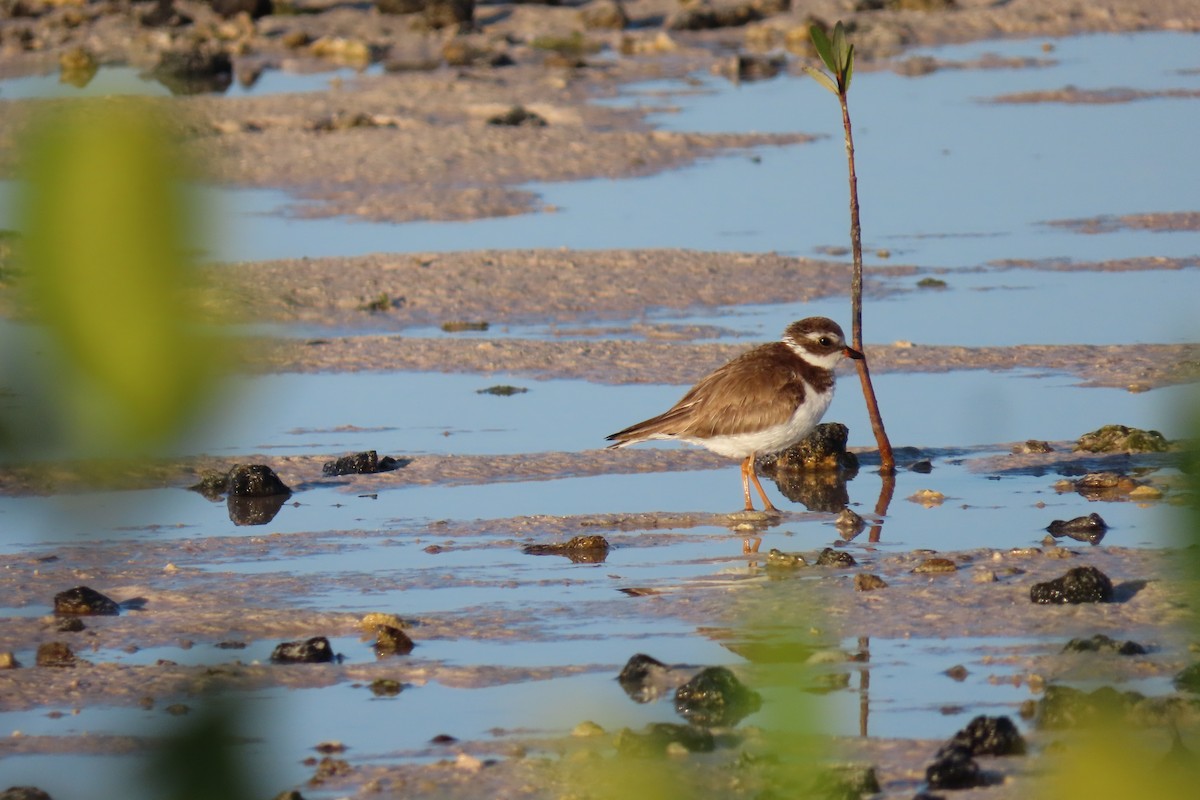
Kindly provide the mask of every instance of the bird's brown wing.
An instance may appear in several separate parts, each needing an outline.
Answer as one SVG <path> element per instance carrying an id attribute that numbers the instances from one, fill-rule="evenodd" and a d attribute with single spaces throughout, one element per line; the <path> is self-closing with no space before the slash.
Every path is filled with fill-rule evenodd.
<path id="1" fill-rule="evenodd" d="M 715 370 L 691 388 L 677 404 L 662 414 L 629 427 L 608 437 L 616 447 L 645 440 L 656 436 L 698 438 L 754 432 L 786 421 L 804 398 L 805 385 L 798 370 L 779 366 L 790 367 L 799 360 L 785 345 L 774 343 L 756 348 Z"/>

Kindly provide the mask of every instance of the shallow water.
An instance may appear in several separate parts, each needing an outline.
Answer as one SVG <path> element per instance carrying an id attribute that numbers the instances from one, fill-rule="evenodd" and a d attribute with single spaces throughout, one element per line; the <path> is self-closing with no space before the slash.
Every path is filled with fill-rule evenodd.
<path id="1" fill-rule="evenodd" d="M 580 675 L 467 690 L 430 682 L 385 700 L 356 685 L 246 692 L 265 797 L 312 774 L 301 762 L 321 740 L 341 739 L 356 762 L 433 759 L 427 743 L 437 733 L 490 741 L 496 728 L 564 733 L 586 718 L 612 729 L 677 719 L 668 701 L 638 707 L 612 679 L 626 658 L 643 651 L 670 663 L 749 665 L 680 619 L 647 615 L 617 590 L 752 579 L 759 559 L 742 553 L 743 533 L 712 526 L 605 534 L 614 547 L 601 565 L 521 553 L 523 543 L 554 538 L 535 527 L 516 534 L 503 523 L 513 516 L 735 511 L 741 501 L 733 464 L 720 469 L 382 489 L 365 497 L 330 485 L 297 492 L 265 526 L 235 526 L 225 506 L 180 489 L 0 499 L 0 550 L 23 557 L 64 552 L 88 569 L 105 560 L 107 544 L 69 551 L 79 541 L 171 547 L 178 566 L 233 580 L 295 578 L 309 584 L 292 608 L 433 615 L 488 609 L 526 613 L 540 621 L 512 644 L 471 638 L 419 641 L 411 662 L 596 668 Z M 1069 38 L 1055 43 L 1055 66 L 1016 70 L 944 71 L 918 79 L 863 71 L 853 89 L 869 259 L 912 263 L 947 280 L 947 290 L 907 292 L 867 302 L 866 340 L 970 345 L 1195 341 L 1200 269 L 1122 273 L 1002 270 L 987 265 L 1003 258 L 1195 257 L 1200 251 L 1197 232 L 1080 234 L 1042 224 L 1054 218 L 1192 209 L 1200 162 L 1190 157 L 1198 105 L 1189 100 L 1154 100 L 1103 106 L 989 105 L 988 96 L 1034 88 L 1196 87 L 1195 38 L 1171 33 Z M 215 225 L 229 232 L 211 254 L 221 260 L 497 247 L 661 247 L 813 253 L 845 240 L 840 135 L 832 101 L 811 81 L 788 79 L 737 87 L 701 76 L 701 94 L 666 98 L 680 110 L 654 118 L 672 130 L 805 130 L 829 136 L 814 144 L 716 158 L 677 172 L 645 178 L 532 187 L 561 212 L 479 222 L 391 225 L 335 220 L 296 220 L 269 213 L 292 202 L 280 192 L 217 189 Z M 1080 387 L 1071 376 L 977 371 L 927 375 L 878 375 L 875 381 L 893 443 L 926 450 L 932 473 L 901 472 L 877 543 L 862 535 L 844 547 L 853 554 L 1036 546 L 1051 521 L 1099 511 L 1111 527 L 1103 544 L 1154 549 L 1170 546 L 1182 512 L 1167 503 L 1098 503 L 1052 490 L 1057 474 L 975 472 L 969 460 L 1023 439 L 1067 440 L 1114 421 L 1185 437 L 1179 414 L 1194 397 L 1188 386 L 1143 393 Z M 233 457 L 375 450 L 395 456 L 576 452 L 602 447 L 605 434 L 664 409 L 684 391 L 680 386 L 612 386 L 505 375 L 382 374 L 270 375 L 249 379 L 238 414 L 195 434 L 178 451 Z M 994 657 L 1058 646 L 1033 639 L 871 640 L 869 710 L 863 731 L 857 666 L 836 665 L 851 674 L 851 687 L 828 696 L 830 725 L 844 735 L 945 738 L 978 713 L 1013 715 L 1030 691 L 987 677 L 1008 672 Z M 37 783 L 56 796 L 130 796 L 132 758 L 24 755 L 0 760 L 0 785 Z M 0 729 L 49 736 L 156 733 L 175 722 L 157 709 L 48 706 L 29 712 L 0 712 Z M 790 318 L 816 313 L 845 318 L 845 298 L 787 307 L 772 304 L 766 286 L 762 305 L 644 316 L 658 324 L 713 324 L 748 340 L 774 338 Z M 839 539 L 830 514 L 809 514 L 765 484 L 789 517 L 763 533 L 761 547 L 810 554 Z M 243 651 L 165 646 L 80 653 L 97 661 L 144 665 L 160 658 L 207 664 L 264 659 L 276 642 L 255 640 Z M 847 379 L 828 417 L 850 425 L 852 445 L 873 445 L 854 379 Z M 1041 39 L 939 48 L 939 57 L 967 59 L 989 52 L 1042 58 Z M 262 537 L 254 557 L 188 551 L 186 540 Z M 851 507 L 868 516 L 880 492 L 880 477 L 865 469 L 847 485 Z M 556 336 L 554 327 L 501 327 L 477 336 Z M 374 659 L 364 643 L 347 637 L 334 644 L 354 664 Z M 906 499 L 923 488 L 943 492 L 946 502 L 931 509 Z M 626 101 L 653 99 L 679 86 L 633 86 Z M 25 619 L 50 612 L 46 604 L 5 608 L 2 616 Z M 11 184 L 0 185 L 0 227 L 12 224 Z M 510 398 L 476 394 L 499 382 L 529 389 Z M 970 671 L 961 684 L 941 673 L 956 663 Z M 0 82 L 0 98 L 14 96 L 11 83 Z"/>

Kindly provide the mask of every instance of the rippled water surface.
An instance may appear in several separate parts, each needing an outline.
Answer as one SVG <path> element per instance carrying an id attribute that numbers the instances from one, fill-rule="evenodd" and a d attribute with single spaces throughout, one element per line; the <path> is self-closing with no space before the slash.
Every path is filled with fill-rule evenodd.
<path id="1" fill-rule="evenodd" d="M 524 667 L 587 667 L 582 674 L 469 689 L 430 682 L 381 699 L 358 684 L 245 692 L 267 795 L 312 774 L 301 762 L 320 739 L 342 739 L 357 762 L 436 758 L 427 741 L 438 733 L 487 740 L 496 728 L 563 734 L 588 717 L 611 729 L 677 719 L 669 702 L 638 706 L 612 680 L 626 658 L 644 651 L 670 663 L 747 665 L 745 659 L 680 620 L 613 611 L 629 587 L 666 587 L 719 577 L 745 579 L 756 566 L 742 552 L 743 534 L 712 526 L 608 534 L 614 548 L 602 565 L 525 555 L 520 546 L 540 537 L 536 525 L 516 535 L 499 523 L 516 516 L 734 511 L 741 503 L 736 464 L 714 469 L 453 485 L 405 485 L 358 496 L 331 482 L 297 492 L 266 525 L 236 525 L 225 505 L 181 489 L 0 499 L 0 549 L 22 564 L 90 540 L 103 550 L 178 543 L 177 566 L 235 580 L 303 578 L 310 586 L 296 608 L 417 615 L 500 609 L 541 618 L 540 635 L 508 643 L 462 639 L 419 642 L 411 661 Z M 866 305 L 866 340 L 962 345 L 1170 343 L 1196 341 L 1200 269 L 1118 272 L 1000 269 L 996 261 L 1200 256 L 1197 231 L 1082 234 L 1045 223 L 1066 218 L 1193 210 L 1200 162 L 1192 156 L 1200 106 L 1193 98 L 1094 105 L 993 103 L 997 95 L 1039 89 L 1200 88 L 1195 36 L 1159 33 L 1066 38 L 1044 53 L 1041 40 L 978 43 L 927 51 L 943 60 L 973 60 L 987 53 L 1053 60 L 1048 65 L 1015 69 L 945 69 L 921 78 L 861 70 L 852 89 L 865 234 L 872 264 L 910 263 L 947 281 L 944 290 L 915 290 L 916 277 L 892 280 L 902 291 Z M 826 137 L 812 144 L 721 156 L 654 177 L 530 186 L 559 212 L 465 223 L 380 224 L 338 219 L 301 221 L 278 212 L 294 201 L 281 192 L 215 189 L 211 258 L 224 261 L 363 253 L 518 247 L 669 247 L 814 255 L 845 242 L 844 165 L 835 104 L 810 80 L 784 79 L 735 87 L 702 75 L 689 86 L 663 83 L 633 87 L 617 102 L 676 107 L 651 119 L 670 130 L 802 130 Z M 1186 437 L 1180 411 L 1194 404 L 1191 386 L 1140 393 L 1080 386 L 1071 376 L 1020 371 L 877 376 L 876 382 L 891 439 L 931 460 L 932 473 L 902 472 L 878 542 L 851 541 L 850 553 L 1024 547 L 1041 543 L 1047 523 L 1100 509 L 1111 527 L 1105 545 L 1165 548 L 1180 513 L 1168 503 L 1097 503 L 1051 488 L 1058 474 L 977 471 L 970 461 L 1029 438 L 1062 441 L 1114 421 Z M 685 386 L 614 386 L 513 375 L 385 373 L 259 376 L 242 380 L 240 414 L 225 413 L 180 446 L 180 453 L 234 458 L 375 450 L 401 457 L 579 452 L 600 448 L 606 434 L 671 405 Z M 871 640 L 869 724 L 861 718 L 860 670 L 828 698 L 832 728 L 847 735 L 945 738 L 977 713 L 1013 715 L 1029 688 L 989 679 L 988 663 L 1007 648 L 1042 649 L 1037 639 Z M 78 755 L 0 757 L 0 785 L 36 783 L 58 796 L 136 796 L 132 758 Z M 0 731 L 59 737 L 142 734 L 166 728 L 171 719 L 162 708 L 74 707 L 66 702 L 33 710 L 0 712 Z M 765 286 L 761 305 L 648 314 L 652 322 L 714 324 L 748 342 L 773 338 L 791 318 L 816 313 L 846 319 L 846 298 L 780 307 Z M 276 641 L 253 641 L 242 651 L 221 651 L 206 643 L 80 653 L 93 661 L 117 664 L 262 662 Z M 762 550 L 816 551 L 838 538 L 831 517 L 786 501 L 787 521 L 763 534 Z M 827 416 L 850 425 L 853 446 L 874 444 L 853 377 Z M 224 537 L 273 542 L 258 558 L 189 548 L 188 543 Z M 866 468 L 846 485 L 851 507 L 870 515 L 881 479 Z M 0 82 L 0 99 L 50 92 L 44 79 Z M 475 336 L 556 337 L 552 326 L 493 328 Z M 351 664 L 373 660 L 368 645 L 344 636 L 333 643 Z M 271 74 L 258 91 L 302 91 L 316 81 Z M 46 601 L 0 609 L 11 622 L 50 613 Z M 14 225 L 13 184 L 0 184 L 0 228 Z M 930 509 L 906 498 L 927 487 L 944 493 L 945 504 Z M 529 389 L 509 398 L 477 393 L 499 382 Z M 496 520 L 496 532 L 453 533 L 475 520 Z M 957 684 L 941 673 L 957 663 L 973 676 Z"/>

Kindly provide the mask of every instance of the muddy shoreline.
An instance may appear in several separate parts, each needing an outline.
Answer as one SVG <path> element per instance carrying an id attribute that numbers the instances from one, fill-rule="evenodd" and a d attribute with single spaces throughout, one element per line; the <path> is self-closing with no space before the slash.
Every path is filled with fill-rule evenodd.
<path id="1" fill-rule="evenodd" d="M 176 98 L 201 173 L 231 185 L 285 188 L 311 201 L 296 213 L 356 215 L 375 220 L 466 219 L 530 212 L 541 207 L 518 183 L 649 174 L 738 149 L 803 143 L 805 136 L 709 136 L 653 132 L 639 113 L 591 104 L 634 81 L 726 70 L 736 49 L 777 44 L 812 15 L 856 21 L 862 69 L 907 68 L 884 61 L 916 45 L 1108 31 L 1200 31 L 1194 2 L 1127 2 L 1081 7 L 1067 0 L 960 1 L 955 12 L 852 12 L 850 2 L 820 2 L 769 16 L 751 27 L 660 36 L 661 22 L 676 6 L 667 0 L 634 0 L 625 6 L 638 25 L 623 33 L 588 34 L 617 48 L 625 36 L 637 55 L 562 68 L 530 45 L 535 34 L 578 29 L 579 8 L 480 5 L 480 30 L 461 35 L 413 32 L 408 19 L 383 20 L 369 8 L 337 7 L 326 15 L 277 16 L 241 32 L 196 3 L 179 2 L 209 39 L 238 42 L 237 66 L 305 71 L 337 63 L 282 43 L 290 33 L 332 26 L 344 39 L 387 40 L 390 57 L 433 53 L 436 69 L 362 76 L 298 98 Z M 235 319 L 317 328 L 317 334 L 258 342 L 245 357 L 250 369 L 269 371 L 400 370 L 504 372 L 611 383 L 685 383 L 749 345 L 695 343 L 695 332 L 651 325 L 634 332 L 629 318 L 644 308 L 693 308 L 763 302 L 754 285 L 777 285 L 776 302 L 798 302 L 847 292 L 844 264 L 771 255 L 646 251 L 588 253 L 516 251 L 363 257 L 226 265 L 241 280 L 270 290 L 243 294 L 225 307 Z M 709 638 L 754 653 L 744 611 L 792 620 L 814 585 L 828 619 L 820 634 L 887 638 L 1027 635 L 1041 640 L 995 665 L 995 680 L 1031 687 L 1076 675 L 1080 663 L 1060 654 L 1061 639 L 1100 632 L 1140 639 L 1155 648 L 1148 659 L 1104 665 L 1115 679 L 1171 676 L 1190 661 L 1182 624 L 1191 620 L 1183 586 L 1168 573 L 1177 552 L 1113 547 L 1061 548 L 1048 545 L 1019 552 L 982 548 L 944 553 L 959 569 L 930 577 L 911 571 L 929 553 L 867 553 L 856 570 L 816 569 L 783 576 L 767 572 L 763 555 L 745 555 L 742 573 L 646 587 L 611 578 L 612 601 L 556 609 L 552 623 L 610 614 L 669 616 L 692 623 Z M 739 551 L 742 534 L 724 513 L 514 518 L 301 534 L 46 546 L 14 555 L 0 577 L 7 606 L 25 609 L 49 604 L 54 592 L 82 583 L 144 602 L 144 610 L 90 622 L 79 650 L 182 645 L 207 648 L 221 641 L 358 635 L 359 612 L 321 611 L 309 576 L 249 576 L 219 569 L 219 564 L 291 558 L 379 543 L 425 548 L 430 561 L 459 547 L 506 553 L 529 543 L 600 531 L 618 548 L 647 546 L 639 537 L 712 536 L 696 528 L 728 527 L 731 554 Z M 545 668 L 462 667 L 437 661 L 374 661 L 365 641 L 347 663 L 312 669 L 231 663 L 217 667 L 96 665 L 0 670 L 0 711 L 152 706 L 194 700 L 205 686 L 363 686 L 378 678 L 461 687 L 494 686 L 584 672 L 613 673 L 618 663 Z M 579 791 L 576 765 L 610 764 L 613 731 L 591 740 L 503 732 L 488 739 L 376 758 L 305 792 L 371 792 L 378 797 L 559 797 Z M 258 457 L 298 489 L 335 484 L 351 495 L 399 488 L 724 467 L 726 462 L 704 451 L 593 451 L 515 456 L 423 456 L 393 473 L 334 480 L 321 476 L 326 454 Z M 1067 372 L 1087 384 L 1143 390 L 1197 380 L 1196 345 L 961 347 L 871 342 L 868 351 L 874 372 L 1025 368 Z M 101 62 L 149 67 L 174 35 L 150 37 L 125 16 L 81 5 L 82 22 L 38 48 L 13 47 L 21 18 L 0 18 L 0 76 L 45 71 L 85 38 Z M 417 641 L 538 641 L 556 635 L 539 609 L 412 614 L 410 632 Z M 876 765 L 885 796 L 912 796 L 938 741 L 873 739 L 845 741 L 847 756 Z M 406 329 L 460 321 L 567 325 L 582 320 L 612 324 L 604 340 L 404 338 Z M 1118 584 L 1118 603 L 1046 608 L 1028 602 L 1029 586 L 1082 564 L 1098 566 Z M 735 798 L 762 791 L 735 761 L 761 747 L 762 732 L 738 732 L 738 746 L 682 759 L 693 780 Z M 1 754 L 140 752 L 152 743 L 138 736 L 5 736 Z M 962 798 L 1027 797 L 1054 736 L 1034 735 L 1035 758 L 988 760 L 1001 784 L 955 793 Z M 1056 454 L 982 459 L 978 471 L 1033 470 L 1065 474 L 1108 466 L 1163 466 L 1163 461 Z M 0 491 L 13 495 L 79 491 L 85 484 L 70 470 L 12 467 L 0 471 Z M 201 457 L 118 476 L 117 487 L 184 486 L 228 460 Z M 53 617 L 8 617 L 0 631 L 0 652 L 27 653 L 60 634 Z M 0 99 L 0 175 L 18 168 L 12 146 L 33 104 Z M 513 67 L 448 66 L 440 59 L 453 40 L 516 60 Z M 486 120 L 515 105 L 537 112 L 545 128 L 498 128 Z M 869 292 L 924 271 L 900 265 L 870 270 Z M 1131 218 L 1070 221 L 1084 231 L 1118 225 L 1159 227 L 1161 221 Z M 335 576 L 345 590 L 378 591 L 383 581 L 361 572 Z M 1163 269 L 1149 261 L 1062 265 L 1061 269 Z M 890 583 L 884 591 L 856 592 L 852 576 L 868 570 Z M 764 667 L 751 658 L 741 676 L 751 683 Z M 754 280 L 719 280 L 731 266 Z M 44 11 L 47 23 L 72 11 L 65 6 Z M 963 597 L 973 606 L 972 619 L 962 620 Z M 832 669 L 854 671 L 848 655 Z M 797 513 L 782 524 L 817 518 Z M 1195 225 L 1187 215 L 1168 225 Z"/>

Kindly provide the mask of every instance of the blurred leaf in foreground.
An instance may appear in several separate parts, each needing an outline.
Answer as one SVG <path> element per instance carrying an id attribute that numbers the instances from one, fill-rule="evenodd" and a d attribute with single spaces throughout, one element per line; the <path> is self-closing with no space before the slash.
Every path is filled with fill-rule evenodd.
<path id="1" fill-rule="evenodd" d="M 124 98 L 71 102 L 45 111 L 29 128 L 24 142 L 25 166 L 18 204 L 22 235 L 21 253 L 33 320 L 47 336 L 29 364 L 20 390 L 31 399 L 33 418 L 25 423 L 18 443 L 40 447 L 67 444 L 66 454 L 91 456 L 138 453 L 166 442 L 206 404 L 216 371 L 218 350 L 193 312 L 198 284 L 185 250 L 188 228 L 196 222 L 182 182 L 182 158 L 171 143 L 165 118 L 145 100 Z"/>
<path id="2" fill-rule="evenodd" d="M 1200 777 L 1200 726 L 1196 724 L 1195 695 L 1183 689 L 1180 702 L 1167 702 L 1163 719 L 1152 725 L 1132 725 L 1118 714 L 1091 729 L 1068 731 L 1058 745 L 1062 751 L 1039 796 L 1059 800 L 1088 800 L 1111 797 L 1152 797 L 1158 800 L 1180 800 L 1195 797 Z M 1176 585 L 1180 595 L 1171 602 L 1173 608 L 1186 609 L 1186 628 L 1183 632 L 1186 641 L 1200 641 L 1200 619 L 1195 612 L 1200 606 L 1200 470 L 1200 451 L 1196 450 L 1200 432 L 1200 404 L 1193 403 L 1186 413 L 1192 435 L 1187 441 L 1182 472 L 1190 514 L 1180 517 L 1181 522 L 1173 537 L 1173 552 L 1163 554 L 1169 573 L 1159 579 Z M 1197 664 L 1194 646 L 1189 655 L 1191 664 Z"/>

